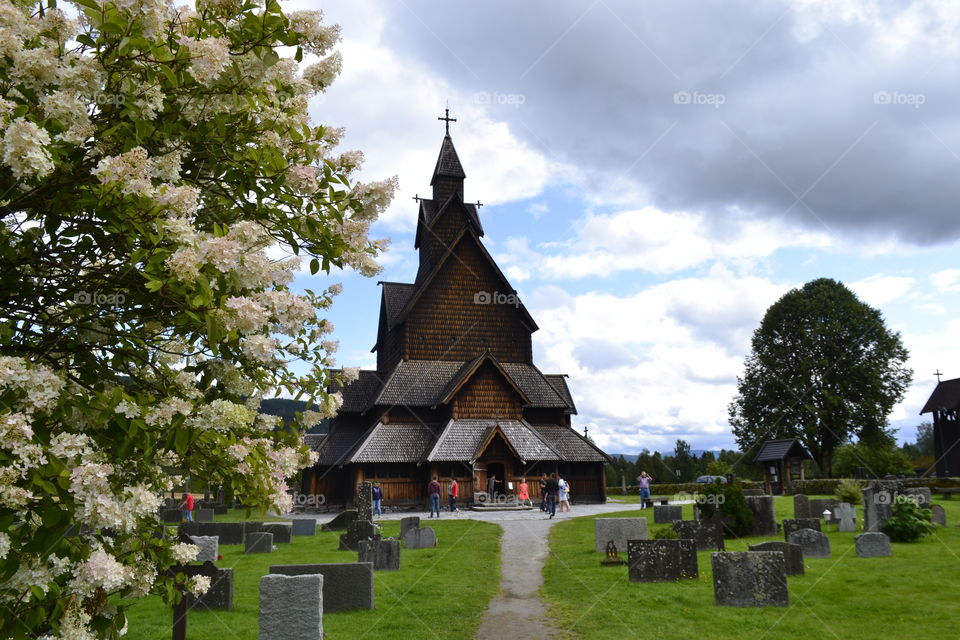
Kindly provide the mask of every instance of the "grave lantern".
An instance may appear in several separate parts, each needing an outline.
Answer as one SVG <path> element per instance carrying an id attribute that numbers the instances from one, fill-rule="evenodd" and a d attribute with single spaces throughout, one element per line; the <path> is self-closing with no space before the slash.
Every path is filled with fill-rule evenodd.
<path id="1" fill-rule="evenodd" d="M 767 441 L 762 444 L 754 460 L 763 464 L 767 494 L 781 494 L 793 491 L 793 483 L 804 480 L 804 460 L 813 460 L 812 456 L 802 445 L 796 438 Z"/>

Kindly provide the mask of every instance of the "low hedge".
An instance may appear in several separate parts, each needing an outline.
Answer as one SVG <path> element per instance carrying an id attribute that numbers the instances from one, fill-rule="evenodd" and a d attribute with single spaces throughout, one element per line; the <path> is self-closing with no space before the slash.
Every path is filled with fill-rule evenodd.
<path id="1" fill-rule="evenodd" d="M 793 483 L 793 493 L 811 495 L 834 495 L 841 479 L 811 479 Z M 701 483 L 678 483 L 674 484 L 655 484 L 651 486 L 651 496 L 670 496 L 685 493 L 689 494 L 701 491 L 705 485 Z M 901 480 L 906 487 L 929 487 L 933 491 L 939 488 L 960 488 L 960 478 L 906 478 Z M 765 483 L 758 481 L 747 481 L 742 481 L 744 489 L 765 489 Z M 624 495 L 621 486 L 607 487 L 606 491 L 608 496 L 619 496 Z M 635 485 L 628 485 L 626 495 L 639 495 L 639 487 Z M 869 483 L 870 479 L 857 480 L 864 488 Z"/>
<path id="2" fill-rule="evenodd" d="M 651 496 L 670 496 L 683 493 L 690 494 L 702 491 L 706 485 L 703 483 L 652 484 L 651 488 Z M 628 485 L 626 494 L 623 493 L 621 486 L 607 487 L 606 491 L 608 496 L 634 495 L 639 495 L 639 485 Z M 761 489 L 765 486 L 763 482 L 753 481 L 741 481 L 745 489 Z"/>

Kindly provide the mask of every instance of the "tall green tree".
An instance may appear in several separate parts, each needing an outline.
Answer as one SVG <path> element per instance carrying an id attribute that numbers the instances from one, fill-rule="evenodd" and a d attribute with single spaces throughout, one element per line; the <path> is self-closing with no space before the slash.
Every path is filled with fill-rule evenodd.
<path id="1" fill-rule="evenodd" d="M 817 279 L 789 292 L 769 308 L 752 339 L 752 351 L 746 359 L 744 375 L 738 379 L 738 393 L 729 406 L 729 419 L 740 448 L 746 451 L 771 438 L 798 437 L 815 458 L 824 474 L 831 476 L 834 450 L 854 438 L 866 443 L 883 441 L 887 436 L 887 417 L 895 404 L 902 398 L 912 378 L 912 371 L 906 365 L 908 354 L 898 333 L 886 328 L 881 312 L 860 301 L 844 284 L 831 279 Z"/>

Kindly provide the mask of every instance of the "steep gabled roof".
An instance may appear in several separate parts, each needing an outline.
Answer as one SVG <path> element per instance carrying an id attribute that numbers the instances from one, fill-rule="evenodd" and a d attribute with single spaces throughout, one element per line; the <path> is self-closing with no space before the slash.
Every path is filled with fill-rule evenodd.
<path id="1" fill-rule="evenodd" d="M 442 398 L 438 404 L 448 404 L 453 398 L 485 362 L 489 362 L 501 375 L 520 397 L 522 404 L 529 405 L 531 401 L 504 366 L 487 350 L 475 359 L 466 363 L 455 376 L 451 379 L 443 393 Z"/>
<path id="2" fill-rule="evenodd" d="M 319 453 L 317 464 L 327 466 L 341 465 L 346 463 L 351 452 L 370 430 L 359 426 L 337 425 L 323 440 L 315 449 Z"/>
<path id="3" fill-rule="evenodd" d="M 530 400 L 529 405 L 546 408 L 566 408 L 570 406 L 557 392 L 542 373 L 533 365 L 522 363 L 504 363 L 503 367 L 509 374 L 526 393 Z"/>
<path id="4" fill-rule="evenodd" d="M 396 323 L 403 322 L 447 262 L 452 259 L 456 259 L 454 249 L 464 240 L 471 239 L 479 249 L 484 258 L 492 268 L 495 274 L 503 284 L 505 290 L 500 293 L 517 295 L 511 285 L 492 257 L 486 249 L 474 230 L 469 225 L 464 227 L 447 248 L 442 257 L 436 264 L 407 303 L 400 315 L 396 320 Z M 538 326 L 521 301 L 517 298 L 517 309 L 524 318 L 524 323 L 531 332 L 538 330 Z"/>
<path id="5" fill-rule="evenodd" d="M 430 184 L 434 185 L 438 177 L 450 177 L 460 179 L 465 179 L 466 175 L 463 168 L 450 136 L 446 135 L 443 140 Z"/>
<path id="6" fill-rule="evenodd" d="M 555 390 L 564 400 L 569 408 L 567 413 L 577 414 L 577 410 L 568 386 L 566 380 L 568 374 L 544 374 L 544 376 Z"/>
<path id="7" fill-rule="evenodd" d="M 340 409 L 341 412 L 353 412 L 362 413 L 369 407 L 381 385 L 381 380 L 376 371 L 368 370 L 360 370 L 358 378 L 342 387 L 338 385 L 331 385 L 329 392 L 335 392 L 340 391 L 343 398 L 343 404 Z"/>
<path id="8" fill-rule="evenodd" d="M 937 382 L 938 384 L 924 406 L 920 413 L 923 414 L 941 410 L 954 410 L 960 408 L 960 378 Z"/>
<path id="9" fill-rule="evenodd" d="M 386 463 L 423 462 L 432 448 L 442 425 L 430 425 L 419 423 L 378 423 L 375 427 L 357 447 L 348 460 L 352 463 Z"/>
<path id="10" fill-rule="evenodd" d="M 446 426 L 427 457 L 428 461 L 474 461 L 482 452 L 482 446 L 491 437 L 491 431 L 498 428 L 513 449 L 522 460 L 562 460 L 560 454 L 546 442 L 524 421 L 498 419 L 467 419 L 463 420 L 451 420 Z"/>
<path id="11" fill-rule="evenodd" d="M 399 362 L 387 379 L 379 393 L 373 401 L 376 406 L 434 406 L 438 404 L 444 390 L 451 380 L 463 367 L 465 363 L 454 361 L 439 361 L 410 360 Z"/>
<path id="12" fill-rule="evenodd" d="M 564 460 L 574 462 L 612 462 L 611 458 L 586 438 L 567 426 L 554 424 L 532 424 L 532 428 L 536 430 L 543 439 L 559 452 Z"/>
<path id="13" fill-rule="evenodd" d="M 762 444 L 760 449 L 754 459 L 754 462 L 766 462 L 783 460 L 789 456 L 801 456 L 807 459 L 813 459 L 812 455 L 804 448 L 798 439 L 794 438 L 767 441 Z"/>
<path id="14" fill-rule="evenodd" d="M 415 292 L 418 285 L 414 284 L 382 281 L 378 283 L 383 287 L 382 292 L 382 304 L 386 315 L 387 323 L 387 329 L 392 330 L 397 323 L 397 319 L 409 300 Z"/>
<path id="15" fill-rule="evenodd" d="M 451 194 L 446 201 L 441 203 L 431 199 L 421 198 L 414 247 L 420 249 L 424 229 L 430 229 L 441 213 L 451 206 L 460 206 L 465 210 L 469 221 L 475 226 L 478 236 L 483 238 L 484 232 L 479 216 L 476 204 L 462 202 L 458 194 Z"/>

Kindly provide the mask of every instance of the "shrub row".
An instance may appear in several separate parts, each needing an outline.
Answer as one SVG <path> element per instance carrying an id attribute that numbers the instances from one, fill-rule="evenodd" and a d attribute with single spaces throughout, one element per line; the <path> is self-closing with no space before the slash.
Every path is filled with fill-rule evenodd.
<path id="1" fill-rule="evenodd" d="M 651 485 L 651 496 L 669 496 L 684 493 L 695 493 L 703 491 L 705 483 L 692 483 L 656 484 Z M 745 489 L 763 489 L 764 482 L 752 481 L 742 481 L 742 484 Z M 619 496 L 624 494 L 620 486 L 607 487 L 607 496 Z M 636 485 L 628 485 L 626 495 L 639 495 L 639 487 Z"/>
<path id="2" fill-rule="evenodd" d="M 793 493 L 802 493 L 808 495 L 834 495 L 841 479 L 812 479 L 793 483 Z M 654 484 L 651 488 L 651 496 L 669 496 L 684 493 L 694 493 L 701 492 L 705 486 L 703 483 L 677 483 L 673 484 Z M 906 478 L 901 481 L 908 487 L 930 487 L 932 491 L 941 488 L 960 487 L 960 478 Z M 764 489 L 764 483 L 759 481 L 742 481 L 743 489 Z M 606 488 L 607 496 L 619 496 L 624 494 L 620 485 Z M 639 487 L 635 485 L 628 485 L 626 495 L 639 495 Z M 871 480 L 857 480 L 862 486 L 866 486 Z"/>

